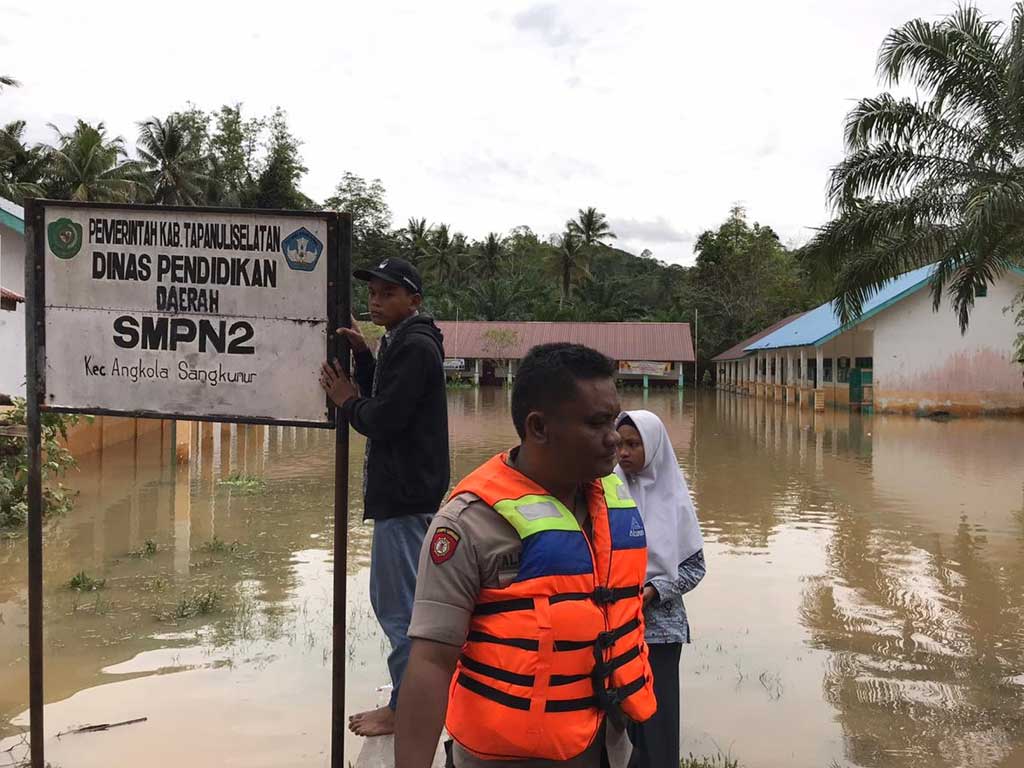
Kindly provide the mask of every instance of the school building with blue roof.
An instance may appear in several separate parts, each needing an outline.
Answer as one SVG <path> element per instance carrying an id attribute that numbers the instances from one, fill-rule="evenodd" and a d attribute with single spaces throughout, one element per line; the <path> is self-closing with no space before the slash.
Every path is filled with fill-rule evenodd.
<path id="1" fill-rule="evenodd" d="M 828 406 L 889 412 L 970 414 L 993 413 L 1024 413 L 1024 370 L 1012 357 L 1015 338 L 1020 331 L 1009 308 L 1024 285 L 1024 269 L 1012 268 L 977 298 L 967 333 L 961 334 L 957 317 L 945 299 L 937 313 L 933 308 L 930 288 L 934 265 L 909 272 L 887 283 L 865 302 L 860 317 L 844 325 L 830 302 L 802 314 L 795 315 L 729 349 L 714 359 L 720 388 L 765 399 L 823 409 Z"/>

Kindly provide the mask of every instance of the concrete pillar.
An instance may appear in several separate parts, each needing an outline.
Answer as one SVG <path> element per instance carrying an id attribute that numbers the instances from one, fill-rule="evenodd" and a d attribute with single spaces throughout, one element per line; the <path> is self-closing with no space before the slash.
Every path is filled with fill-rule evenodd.
<path id="1" fill-rule="evenodd" d="M 678 388 L 681 392 L 684 388 L 684 371 L 682 362 L 677 362 L 678 376 Z"/>
<path id="2" fill-rule="evenodd" d="M 649 378 L 647 374 L 643 374 L 643 388 L 646 392 L 649 388 Z"/>
<path id="3" fill-rule="evenodd" d="M 173 565 L 176 576 L 181 577 L 188 577 L 190 569 L 191 530 L 190 466 L 186 463 L 175 468 L 173 492 L 173 517 L 174 523 L 173 530 L 174 552 Z"/>
<path id="4" fill-rule="evenodd" d="M 175 449 L 176 461 L 180 464 L 189 462 L 191 453 L 192 437 L 192 429 L 193 423 L 189 421 L 179 420 L 174 421 Z"/>
<path id="5" fill-rule="evenodd" d="M 814 410 L 817 412 L 823 412 L 825 408 L 825 397 L 823 376 L 824 362 L 823 347 L 816 347 L 816 371 L 817 385 L 814 396 Z"/>
<path id="6" fill-rule="evenodd" d="M 807 352 L 805 347 L 801 347 L 799 352 L 800 356 L 800 381 L 799 383 L 801 387 L 805 387 L 809 385 L 809 380 L 807 368 Z"/>
<path id="7" fill-rule="evenodd" d="M 476 358 L 474 366 L 474 385 L 479 386 L 480 382 L 481 372 L 481 358 Z"/>
<path id="8" fill-rule="evenodd" d="M 514 381 L 515 372 L 516 368 L 516 361 L 512 359 L 507 361 L 507 383 L 510 387 Z"/>

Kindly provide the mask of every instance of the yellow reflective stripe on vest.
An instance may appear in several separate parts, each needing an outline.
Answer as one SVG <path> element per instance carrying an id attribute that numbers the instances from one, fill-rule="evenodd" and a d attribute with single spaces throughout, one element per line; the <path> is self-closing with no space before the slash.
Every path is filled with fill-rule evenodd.
<path id="1" fill-rule="evenodd" d="M 567 531 L 580 532 L 581 530 L 575 517 L 563 504 L 554 497 L 538 495 L 528 495 L 512 500 L 501 500 L 493 506 L 516 530 L 522 540 L 529 536 L 544 531 Z"/>
<path id="2" fill-rule="evenodd" d="M 618 508 L 632 508 L 636 507 L 635 501 L 629 496 L 628 489 L 619 477 L 613 473 L 602 478 L 601 481 L 607 506 L 609 509 Z"/>

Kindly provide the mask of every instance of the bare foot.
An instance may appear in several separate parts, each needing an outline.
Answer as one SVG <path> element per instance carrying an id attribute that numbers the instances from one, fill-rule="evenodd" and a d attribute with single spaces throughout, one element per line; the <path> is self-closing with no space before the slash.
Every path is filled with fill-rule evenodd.
<path id="1" fill-rule="evenodd" d="M 349 729 L 358 736 L 371 737 L 393 734 L 395 729 L 395 713 L 387 705 L 372 711 L 359 713 L 350 716 Z"/>

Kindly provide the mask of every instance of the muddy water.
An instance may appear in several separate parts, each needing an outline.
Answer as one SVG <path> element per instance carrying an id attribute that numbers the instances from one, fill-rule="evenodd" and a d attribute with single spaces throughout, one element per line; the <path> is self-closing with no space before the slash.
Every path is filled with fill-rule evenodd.
<path id="1" fill-rule="evenodd" d="M 696 499 L 707 542 L 708 577 L 687 599 L 695 639 L 682 661 L 684 752 L 729 752 L 746 766 L 1024 766 L 1024 422 L 990 420 L 941 422 L 832 414 L 817 417 L 725 394 L 653 393 L 645 404 L 665 419 Z M 86 460 L 70 481 L 80 492 L 74 514 L 49 526 L 46 538 L 46 757 L 64 768 L 119 765 L 176 766 L 326 766 L 329 741 L 332 435 L 311 430 L 213 427 L 201 431 L 187 472 L 170 468 L 168 445 L 129 446 Z M 0 738 L 0 767 L 19 756 L 27 702 L 25 541 L 0 541 Z M 375 705 L 386 693 L 385 649 L 366 600 L 369 529 L 358 522 L 362 503 L 353 494 L 349 570 L 349 710 Z M 449 395 L 454 475 L 459 476 L 513 440 L 505 392 L 457 391 Z M 74 726 L 141 718 L 148 722 L 96 734 L 56 736 Z M 74 593 L 65 584 L 80 570 L 106 583 L 96 592 Z M 222 482 L 236 472 L 262 479 L 262 486 L 246 488 Z M 218 597 L 212 612 L 186 618 L 202 601 L 211 592 Z M 363 444 L 353 441 L 353 487 L 357 489 Z M 631 408 L 644 404 L 636 392 L 625 397 Z"/>

